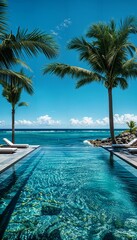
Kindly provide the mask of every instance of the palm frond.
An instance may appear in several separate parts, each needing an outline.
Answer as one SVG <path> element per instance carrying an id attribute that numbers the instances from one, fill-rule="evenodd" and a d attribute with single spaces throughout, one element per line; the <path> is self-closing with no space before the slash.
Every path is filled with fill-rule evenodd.
<path id="1" fill-rule="evenodd" d="M 13 60 L 13 64 L 20 65 L 24 68 L 32 72 L 32 68 L 31 70 L 30 66 L 27 65 L 29 64 L 27 64 L 23 61 L 21 59 L 15 58 Z"/>
<path id="2" fill-rule="evenodd" d="M 129 77 L 133 78 L 132 77 L 134 78 L 137 77 L 137 65 L 136 58 L 133 58 L 128 60 L 124 63 L 123 64 L 121 72 L 123 76 L 127 78 Z"/>
<path id="3" fill-rule="evenodd" d="M 102 62 L 102 57 L 103 53 L 100 54 L 98 50 L 98 48 L 97 48 L 92 44 L 91 44 L 88 42 L 83 38 L 74 38 L 68 45 L 68 49 L 76 49 L 79 53 L 79 57 L 80 61 L 83 60 L 87 62 L 90 66 L 95 67 L 97 68 L 98 65 L 98 72 L 102 68 L 103 60 Z M 100 66 L 101 64 L 101 68 Z"/>
<path id="4" fill-rule="evenodd" d="M 85 78 L 82 79 L 77 82 L 76 87 L 77 89 L 83 86 L 91 83 L 95 81 L 98 82 L 102 81 L 100 80 L 102 79 L 98 78 L 98 76 L 94 76 L 93 78 L 89 77 Z"/>
<path id="5" fill-rule="evenodd" d="M 90 44 L 82 37 L 81 38 L 77 38 L 71 39 L 73 40 L 69 42 L 68 45 L 68 49 L 75 49 L 81 52 L 82 51 L 84 50 L 82 49 L 86 47 L 86 49 L 89 45 L 90 48 Z"/>
<path id="6" fill-rule="evenodd" d="M 16 107 L 14 106 L 19 102 L 21 95 L 22 88 L 21 87 L 19 88 L 20 87 L 16 88 L 14 85 L 14 88 L 11 88 L 11 85 L 5 85 L 3 89 L 2 95 L 6 98 L 8 102 L 12 104 L 12 106 Z"/>
<path id="7" fill-rule="evenodd" d="M 101 36 L 107 31 L 108 33 L 108 25 L 104 23 L 100 22 L 99 23 L 91 25 L 88 30 L 86 34 L 87 37 L 91 38 L 100 39 L 100 35 Z"/>
<path id="8" fill-rule="evenodd" d="M 6 15 L 7 5 L 7 1 L 5 0 L 1 0 L 0 3 L 0 32 L 1 38 L 2 36 L 5 32 L 7 28 L 7 19 Z"/>
<path id="9" fill-rule="evenodd" d="M 90 70 L 86 70 L 86 69 L 74 66 L 72 66 L 65 64 L 57 63 L 53 63 L 48 65 L 43 69 L 43 72 L 44 74 L 49 73 L 51 73 L 61 77 L 62 78 L 66 75 L 70 75 L 73 79 L 73 77 L 77 78 L 84 77 L 93 77 L 94 73 L 93 74 Z"/>
<path id="10" fill-rule="evenodd" d="M 22 87 L 30 94 L 34 94 L 33 93 L 32 81 L 31 78 L 27 77 L 22 71 L 20 73 L 6 69 L 2 70 L 0 70 L 0 84 L 4 87 L 12 86 L 11 85 L 11 81 L 13 86 L 14 86 L 14 85 L 19 88 Z"/>
<path id="11" fill-rule="evenodd" d="M 0 44 L 0 68 L 6 67 L 7 68 L 9 67 L 14 63 L 12 62 L 15 57 L 12 50 L 7 46 L 6 46 L 2 44 Z"/>
<path id="12" fill-rule="evenodd" d="M 18 107 L 24 106 L 28 106 L 28 103 L 26 102 L 20 102 L 18 105 Z"/>
<path id="13" fill-rule="evenodd" d="M 124 21 L 121 21 L 120 32 L 123 34 L 128 34 L 133 33 L 133 34 L 137 33 L 137 18 L 133 16 L 129 16 L 125 18 Z"/>
<path id="14" fill-rule="evenodd" d="M 12 33 L 8 34 L 5 35 L 5 39 L 3 41 L 3 45 L 7 47 L 13 51 L 14 55 L 18 57 L 19 55 L 24 53 L 28 55 L 29 56 L 33 56 L 33 55 L 37 56 L 38 53 L 43 53 L 48 59 L 55 57 L 58 53 L 58 47 L 52 36 L 48 34 L 44 33 L 37 29 L 33 30 L 32 32 L 28 33 L 28 30 L 21 30 L 19 27 L 15 36 Z"/>
<path id="15" fill-rule="evenodd" d="M 118 84 L 123 90 L 127 88 L 128 86 L 127 80 L 126 79 L 121 77 L 117 77 L 115 80 Z"/>

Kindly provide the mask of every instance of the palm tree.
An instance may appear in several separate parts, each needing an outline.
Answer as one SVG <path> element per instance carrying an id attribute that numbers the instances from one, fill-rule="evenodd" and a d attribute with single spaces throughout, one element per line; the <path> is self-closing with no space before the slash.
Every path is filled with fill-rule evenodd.
<path id="1" fill-rule="evenodd" d="M 3 74 L 0 78 L 1 79 L 5 80 L 6 74 L 7 70 L 8 68 L 8 75 L 13 75 L 15 71 L 10 71 L 11 64 L 12 65 L 16 63 L 16 58 L 18 58 L 21 56 L 26 55 L 30 57 L 31 56 L 37 56 L 39 52 L 40 53 L 44 54 L 48 59 L 52 58 L 56 56 L 58 52 L 58 47 L 52 36 L 43 32 L 42 32 L 38 29 L 34 29 L 33 31 L 28 33 L 28 30 L 22 30 L 18 27 L 17 33 L 13 34 L 11 30 L 9 33 L 6 15 L 7 7 L 7 1 L 5 0 L 0 0 L 0 75 Z M 19 78 L 19 73 L 18 76 Z M 20 78 L 21 80 L 21 75 Z"/>
<path id="2" fill-rule="evenodd" d="M 12 141 L 14 144 L 15 138 L 15 111 L 17 106 L 19 107 L 23 106 L 27 106 L 29 105 L 25 102 L 19 102 L 20 100 L 22 91 L 24 90 L 28 93 L 32 95 L 33 93 L 32 83 L 31 78 L 29 78 L 24 74 L 22 70 L 20 71 L 20 75 L 22 75 L 22 81 L 19 81 L 17 76 L 14 75 L 10 77 L 9 81 L 7 83 L 5 82 L 1 85 L 3 85 L 3 92 L 2 94 L 7 100 L 11 105 L 12 109 Z"/>
<path id="3" fill-rule="evenodd" d="M 131 120 L 132 121 L 126 122 L 127 126 L 128 124 L 129 130 L 125 130 L 131 133 L 132 135 L 132 133 L 136 133 L 137 129 L 137 127 L 136 122 Z"/>
<path id="4" fill-rule="evenodd" d="M 80 61 L 86 61 L 90 69 L 86 69 L 75 66 L 71 66 L 67 64 L 57 63 L 53 63 L 49 65 L 44 68 L 44 74 L 49 73 L 53 73 L 63 78 L 66 75 L 68 75 L 77 79 L 78 79 L 76 87 L 78 88 L 87 84 L 94 82 L 98 82 L 103 84 L 107 90 L 108 94 L 109 110 L 109 122 L 111 138 L 113 143 L 115 143 L 114 129 L 113 114 L 113 105 L 112 90 L 118 86 L 124 89 L 128 87 L 127 78 L 130 77 L 137 77 L 137 64 L 134 55 L 136 51 L 136 47 L 133 43 L 129 41 L 130 34 L 137 34 L 137 20 L 133 17 L 127 17 L 121 24 L 119 28 L 117 28 L 115 22 L 111 20 L 109 24 L 101 23 L 93 24 L 87 32 L 86 36 L 93 40 L 89 42 L 83 37 L 79 38 L 74 38 L 68 45 L 68 49 L 74 49 L 78 51 L 80 59 Z"/>
<path id="5" fill-rule="evenodd" d="M 52 58 L 56 56 L 58 52 L 58 47 L 52 36 L 43 32 L 42 33 L 39 29 L 35 29 L 31 32 L 28 32 L 28 30 L 22 30 L 18 27 L 17 33 L 13 34 L 13 32 L 8 30 L 7 17 L 6 19 L 7 1 L 5 0 L 0 0 L 0 84 L 1 84 L 5 87 L 6 85 L 5 92 L 9 89 L 8 87 L 8 83 L 10 87 L 14 83 L 16 86 L 16 88 L 19 87 L 19 93 L 20 91 L 20 84 L 24 89 L 24 84 L 26 80 L 26 76 L 24 74 L 16 72 L 12 70 L 10 70 L 11 66 L 15 64 L 20 62 L 19 57 L 22 56 L 26 55 L 30 57 L 35 56 L 37 56 L 39 52 L 40 53 L 44 54 L 48 59 Z M 14 131 L 14 125 L 13 127 L 13 133 Z M 14 133 L 13 135 L 13 140 L 14 138 Z M 14 80 L 12 79 L 16 79 L 16 81 Z M 13 111 L 14 113 L 14 109 L 13 107 Z M 14 123 L 14 119 L 12 122 Z"/>

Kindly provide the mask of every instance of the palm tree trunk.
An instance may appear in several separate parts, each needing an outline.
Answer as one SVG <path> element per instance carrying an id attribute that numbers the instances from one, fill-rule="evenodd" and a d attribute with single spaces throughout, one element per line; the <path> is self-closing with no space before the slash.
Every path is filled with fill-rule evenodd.
<path id="1" fill-rule="evenodd" d="M 112 143 L 116 143 L 114 133 L 114 128 L 113 113 L 113 107 L 112 92 L 112 88 L 109 88 L 108 91 L 109 106 L 109 119 L 110 133 L 111 135 Z"/>
<path id="2" fill-rule="evenodd" d="M 15 109 L 16 108 L 12 107 L 12 141 L 14 144 L 15 140 Z"/>

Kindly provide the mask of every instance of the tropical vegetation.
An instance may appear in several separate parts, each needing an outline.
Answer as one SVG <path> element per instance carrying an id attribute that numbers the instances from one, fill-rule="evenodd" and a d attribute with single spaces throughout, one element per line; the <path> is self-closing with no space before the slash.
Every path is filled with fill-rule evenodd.
<path id="1" fill-rule="evenodd" d="M 20 76 L 21 74 L 25 80 L 23 81 L 18 81 L 18 78 L 15 76 L 11 76 L 10 78 L 10 82 L 4 82 L 3 85 L 3 90 L 2 94 L 7 100 L 11 105 L 12 111 L 12 141 L 14 144 L 15 140 L 15 111 L 17 106 L 19 107 L 23 106 L 27 106 L 29 105 L 25 102 L 20 102 L 21 94 L 24 89 L 27 93 L 32 95 L 33 94 L 33 90 L 31 78 L 28 78 L 23 72 L 23 70 L 21 70 L 20 72 Z"/>
<path id="2" fill-rule="evenodd" d="M 17 31 L 14 35 L 12 31 L 9 31 L 7 21 L 6 15 L 7 7 L 7 0 L 0 0 L 0 84 L 4 87 L 3 94 L 9 102 L 13 103 L 16 98 L 20 97 L 22 90 L 22 88 L 28 90 L 31 85 L 30 79 L 26 75 L 21 72 L 17 72 L 13 71 L 12 66 L 23 62 L 18 58 L 22 58 L 26 55 L 29 57 L 36 56 L 40 53 L 44 54 L 48 59 L 55 57 L 58 53 L 58 47 L 52 36 L 44 32 L 42 32 L 38 29 L 35 29 L 29 33 L 27 29 L 21 29 L 18 27 Z M 16 88 L 16 92 L 12 90 L 10 96 L 9 90 L 11 86 Z M 17 97 L 18 93 L 20 95 Z M 14 133 L 14 128 L 13 131 Z"/>
<path id="3" fill-rule="evenodd" d="M 137 19 L 133 17 L 127 17 L 123 22 L 122 20 L 118 28 L 116 24 L 112 19 L 108 24 L 102 22 L 95 24 L 91 25 L 88 30 L 86 35 L 91 41 L 87 41 L 85 37 L 77 37 L 71 40 L 68 45 L 68 49 L 73 49 L 79 52 L 79 60 L 86 62 L 88 67 L 87 69 L 80 67 L 62 63 L 53 63 L 48 65 L 44 67 L 44 74 L 49 73 L 55 74 L 62 78 L 67 75 L 77 79 L 76 89 L 90 83 L 95 82 L 100 83 L 107 89 L 109 106 L 109 122 L 111 138 L 113 143 L 115 143 L 114 127 L 113 112 L 113 89 L 119 86 L 123 89 L 126 89 L 128 86 L 128 79 L 133 77 L 134 79 L 137 75 L 136 48 L 136 46 L 129 40 L 130 34 L 137 34 Z"/>
<path id="4" fill-rule="evenodd" d="M 7 5 L 7 1 L 5 0 L 0 0 L 0 41 L 1 39 L 0 46 L 0 74 L 4 74 L 5 71 L 4 80 L 8 69 L 8 74 L 9 74 L 13 75 L 13 71 L 9 70 L 12 64 L 19 63 L 18 57 L 23 57 L 25 54 L 30 57 L 39 55 L 37 54 L 39 53 L 43 53 L 47 58 L 51 58 L 56 56 L 58 52 L 58 47 L 51 35 L 42 32 L 38 29 L 34 29 L 32 32 L 28 33 L 28 29 L 22 30 L 18 26 L 17 33 L 13 34 L 11 30 L 9 33 L 6 15 Z"/>
<path id="5" fill-rule="evenodd" d="M 130 129 L 126 130 L 126 132 L 130 132 L 131 134 L 135 134 L 137 131 L 137 126 L 135 121 L 131 120 L 132 121 L 126 122 L 126 123 L 129 128 Z"/>

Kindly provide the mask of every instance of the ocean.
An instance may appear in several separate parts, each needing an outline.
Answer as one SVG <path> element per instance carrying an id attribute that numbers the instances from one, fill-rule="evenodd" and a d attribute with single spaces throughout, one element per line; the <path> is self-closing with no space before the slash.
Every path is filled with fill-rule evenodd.
<path id="1" fill-rule="evenodd" d="M 62 144 L 68 146 L 78 146 L 83 145 L 83 141 L 91 139 L 103 139 L 109 137 L 110 137 L 110 131 L 107 129 L 17 129 L 15 133 L 15 142 L 18 143 L 27 143 L 31 145 L 53 146 L 62 146 Z M 0 132 L 0 144 L 4 144 L 3 138 L 7 138 L 11 140 L 11 130 L 9 129 L 1 129 Z M 120 134 L 123 130 L 124 129 L 116 129 L 115 131 L 115 135 L 116 135 Z"/>

